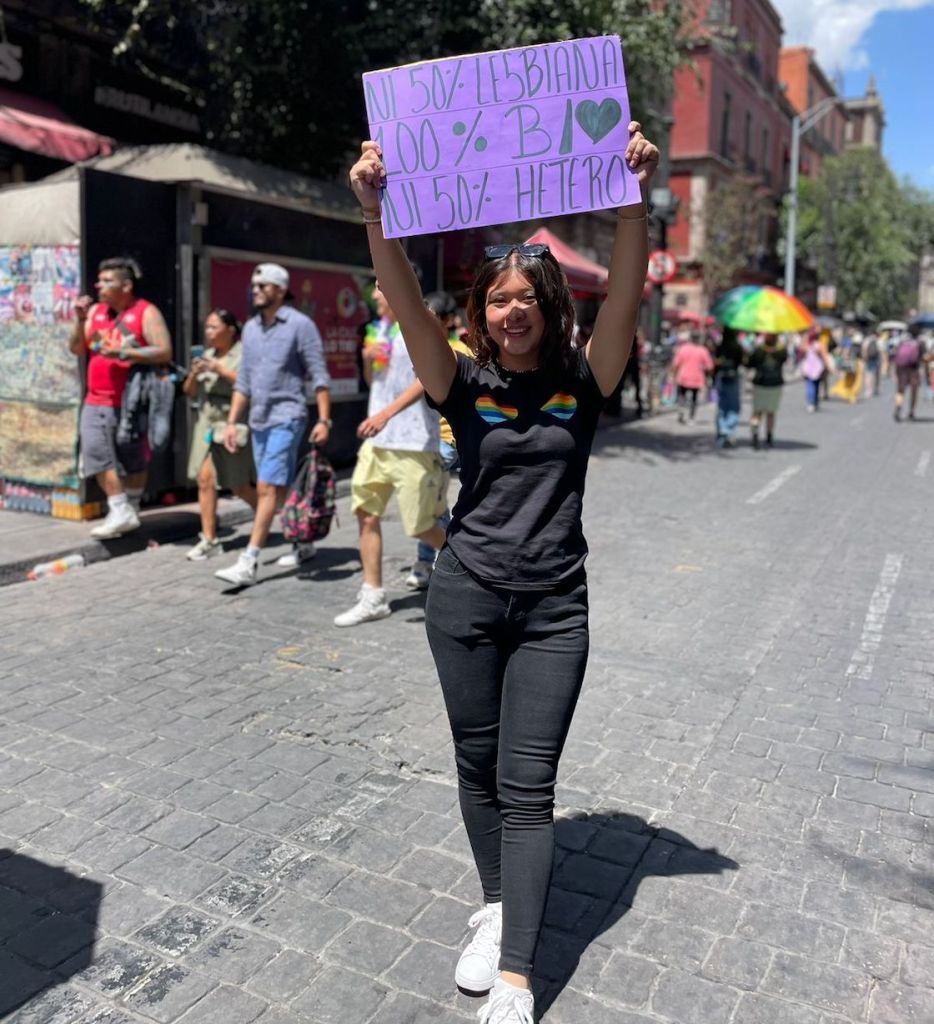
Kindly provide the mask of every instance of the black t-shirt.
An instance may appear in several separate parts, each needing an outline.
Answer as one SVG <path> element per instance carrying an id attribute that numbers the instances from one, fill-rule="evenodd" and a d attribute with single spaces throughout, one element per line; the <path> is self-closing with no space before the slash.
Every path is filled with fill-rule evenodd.
<path id="1" fill-rule="evenodd" d="M 448 545 L 467 570 L 483 581 L 516 589 L 551 589 L 581 569 L 587 554 L 581 519 L 586 468 L 604 400 L 583 351 L 574 352 L 570 370 L 558 373 L 543 369 L 514 374 L 494 366 L 482 367 L 458 353 L 456 374 L 446 401 L 436 407 L 452 426 L 460 459 L 461 489 L 447 534 Z"/>
<path id="2" fill-rule="evenodd" d="M 760 346 L 749 355 L 748 365 L 755 370 L 753 381 L 754 385 L 767 387 L 776 386 L 782 386 L 784 382 L 782 370 L 782 366 L 787 359 L 787 350 L 782 346 L 772 347 Z"/>

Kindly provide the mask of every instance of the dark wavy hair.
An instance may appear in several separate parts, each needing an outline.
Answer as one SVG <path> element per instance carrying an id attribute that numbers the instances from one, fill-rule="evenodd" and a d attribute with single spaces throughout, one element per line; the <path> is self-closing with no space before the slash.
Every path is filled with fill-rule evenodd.
<path id="1" fill-rule="evenodd" d="M 514 269 L 527 279 L 533 287 L 544 322 L 540 362 L 541 367 L 558 370 L 568 368 L 573 358 L 572 340 L 575 322 L 575 311 L 568 283 L 563 271 L 551 252 L 547 251 L 540 256 L 525 256 L 514 250 L 502 258 L 485 260 L 478 270 L 470 290 L 466 307 L 469 327 L 468 345 L 475 352 L 478 365 L 485 366 L 498 359 L 498 346 L 489 333 L 486 318 L 486 301 L 491 286 L 505 272 Z"/>

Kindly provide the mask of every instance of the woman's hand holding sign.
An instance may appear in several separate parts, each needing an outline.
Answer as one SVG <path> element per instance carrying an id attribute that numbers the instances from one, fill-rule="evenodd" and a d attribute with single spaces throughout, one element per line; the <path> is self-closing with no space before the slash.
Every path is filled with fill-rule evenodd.
<path id="1" fill-rule="evenodd" d="M 379 144 L 374 141 L 365 141 L 362 145 L 360 158 L 351 169 L 350 176 L 351 187 L 363 211 L 365 217 L 377 219 L 380 215 L 380 192 L 384 185 L 386 173 Z"/>
<path id="2" fill-rule="evenodd" d="M 650 142 L 641 132 L 641 122 L 631 121 L 628 127 L 630 138 L 625 154 L 627 162 L 632 170 L 637 172 L 642 193 L 644 199 L 646 187 L 657 169 L 659 161 L 659 151 L 656 145 Z"/>

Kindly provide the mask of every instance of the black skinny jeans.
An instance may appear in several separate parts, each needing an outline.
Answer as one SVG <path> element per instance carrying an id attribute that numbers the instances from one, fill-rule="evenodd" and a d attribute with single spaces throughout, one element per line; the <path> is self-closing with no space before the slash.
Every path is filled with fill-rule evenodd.
<path id="1" fill-rule="evenodd" d="M 556 591 L 514 591 L 483 584 L 470 575 L 448 547 L 443 548 L 431 577 L 426 608 L 427 635 L 440 679 L 454 740 L 461 809 L 487 902 L 503 901 L 503 938 L 500 969 L 530 975 L 543 918 L 554 858 L 553 810 L 557 768 L 584 677 L 589 645 L 587 585 L 583 572 Z"/>

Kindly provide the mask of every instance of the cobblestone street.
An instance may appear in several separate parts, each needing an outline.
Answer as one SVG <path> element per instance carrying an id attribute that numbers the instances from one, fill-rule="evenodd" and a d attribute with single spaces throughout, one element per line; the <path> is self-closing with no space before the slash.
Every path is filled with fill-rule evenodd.
<path id="1" fill-rule="evenodd" d="M 890 395 L 853 406 L 835 402 L 808 417 L 800 384 L 787 387 L 774 451 L 716 450 L 709 405 L 686 427 L 669 414 L 600 431 L 585 500 L 592 616 L 592 659 L 560 774 L 557 864 L 535 979 L 544 1024 L 929 1024 L 934 1018 L 934 547 L 931 543 L 934 405 L 921 402 L 918 423 L 892 423 Z M 188 563 L 184 544 L 168 545 L 0 591 L 0 1012 L 16 1024 L 421 1024 L 472 1020 L 482 1002 L 455 993 L 452 968 L 481 895 L 460 822 L 446 718 L 423 630 L 423 598 L 401 585 L 415 550 L 394 518 L 386 524 L 386 578 L 395 614 L 377 623 L 339 631 L 331 618 L 352 603 L 360 582 L 353 518 L 343 498 L 340 522 L 306 573 L 276 569 L 281 547 L 268 548 L 257 587 L 228 593 L 212 574 L 220 562 Z"/>

